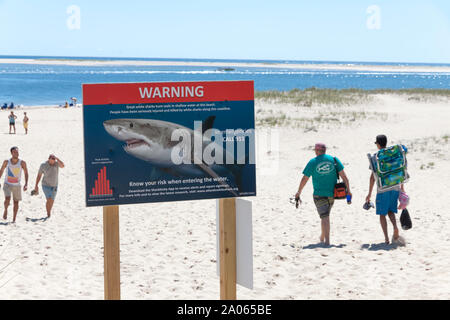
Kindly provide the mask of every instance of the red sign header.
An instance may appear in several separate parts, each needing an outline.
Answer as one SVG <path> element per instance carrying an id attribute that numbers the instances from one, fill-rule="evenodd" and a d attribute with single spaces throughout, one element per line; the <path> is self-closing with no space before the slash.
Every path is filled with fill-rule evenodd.
<path id="1" fill-rule="evenodd" d="M 124 83 L 90 84 L 83 84 L 83 105 L 90 105 L 119 104 L 160 103 L 185 102 L 229 101 L 243 101 L 254 100 L 254 86 L 253 81 L 203 81 L 201 82 L 178 82 Z"/>

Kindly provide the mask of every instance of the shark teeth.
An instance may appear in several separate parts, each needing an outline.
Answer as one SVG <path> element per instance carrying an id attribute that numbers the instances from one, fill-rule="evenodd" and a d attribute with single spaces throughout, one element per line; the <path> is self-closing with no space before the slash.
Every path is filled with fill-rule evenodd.
<path id="1" fill-rule="evenodd" d="M 147 145 L 147 144 L 144 140 L 138 139 L 133 139 L 125 141 L 127 142 L 127 146 L 125 147 L 129 148 L 132 148 L 137 147 L 141 145 Z"/>

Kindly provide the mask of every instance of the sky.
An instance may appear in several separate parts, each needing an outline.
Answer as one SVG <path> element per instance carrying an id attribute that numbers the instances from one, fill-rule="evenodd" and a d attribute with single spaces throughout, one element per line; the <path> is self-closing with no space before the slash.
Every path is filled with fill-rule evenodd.
<path id="1" fill-rule="evenodd" d="M 333 61 L 408 62 L 439 63 L 450 63 L 450 0 L 394 0 L 344 0 L 340 1 L 324 0 L 309 1 L 295 0 L 262 1 L 248 0 L 229 0 L 225 1 L 203 0 L 128 1 L 84 0 L 0 0 L 0 55 L 108 57 L 227 59 Z"/>

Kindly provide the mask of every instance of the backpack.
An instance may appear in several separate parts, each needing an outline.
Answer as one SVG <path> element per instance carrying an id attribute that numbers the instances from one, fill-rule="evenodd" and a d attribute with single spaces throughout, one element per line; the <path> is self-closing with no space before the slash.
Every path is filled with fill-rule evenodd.
<path id="1" fill-rule="evenodd" d="M 379 190 L 389 190 L 401 184 L 406 183 L 409 179 L 409 175 L 407 169 L 406 148 L 401 145 L 396 145 L 379 150 L 373 158 L 369 153 L 368 155 L 371 168 L 376 175 L 377 179 L 376 179 Z"/>

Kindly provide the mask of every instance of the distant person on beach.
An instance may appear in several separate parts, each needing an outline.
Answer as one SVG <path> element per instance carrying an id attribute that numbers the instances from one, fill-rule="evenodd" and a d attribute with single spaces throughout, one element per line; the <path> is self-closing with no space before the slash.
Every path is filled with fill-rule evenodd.
<path id="1" fill-rule="evenodd" d="M 2 111 L 3 109 L 7 109 L 8 107 L 7 103 L 4 103 L 2 107 L 1 106 Z"/>
<path id="2" fill-rule="evenodd" d="M 68 102 L 66 100 L 65 104 L 65 108 L 68 108 L 69 106 Z"/>
<path id="3" fill-rule="evenodd" d="M 11 129 L 15 130 L 14 131 L 14 135 L 16 133 L 15 122 L 15 121 L 17 118 L 17 116 L 13 114 L 15 113 L 12 110 L 9 116 L 8 115 L 9 121 L 9 134 L 11 134 Z"/>
<path id="4" fill-rule="evenodd" d="M 28 113 L 24 112 L 23 125 L 25 130 L 25 134 L 29 133 L 28 132 L 28 127 L 29 117 L 28 119 L 27 114 Z"/>
<path id="5" fill-rule="evenodd" d="M 21 193 L 21 184 L 20 186 L 21 179 L 22 169 L 25 175 L 25 184 L 23 187 L 24 192 L 27 190 L 28 176 L 28 172 L 27 167 L 25 161 L 19 159 L 19 152 L 18 147 L 12 147 L 10 150 L 12 158 L 4 161 L 0 170 L 0 179 L 6 168 L 5 179 L 3 187 L 5 197 L 4 206 L 4 210 L 3 219 L 7 219 L 8 208 L 10 203 L 11 195 L 12 193 L 13 201 L 13 223 L 15 223 L 18 210 L 19 206 L 19 201 L 22 200 Z"/>
<path id="6" fill-rule="evenodd" d="M 388 227 L 387 223 L 386 214 L 388 216 L 392 224 L 394 229 L 393 234 L 393 241 L 399 239 L 399 230 L 397 226 L 395 214 L 398 212 L 397 208 L 400 190 L 404 192 L 404 188 L 403 184 L 401 184 L 392 189 L 385 191 L 379 190 L 377 185 L 376 205 L 375 203 L 376 210 L 376 214 L 380 216 L 380 222 L 384 235 L 386 244 L 390 243 L 388 235 Z M 375 143 L 379 151 L 380 150 L 386 148 L 387 144 L 387 137 L 384 135 L 377 135 Z M 366 203 L 370 203 L 373 187 L 375 183 L 376 179 L 376 173 L 372 171 L 370 176 L 369 187 L 369 192 L 366 198 Z M 371 157 L 374 158 L 375 154 Z"/>
<path id="7" fill-rule="evenodd" d="M 59 168 L 64 168 L 64 163 L 58 158 L 53 154 L 50 154 L 48 160 L 40 165 L 38 173 L 34 190 L 34 194 L 38 194 L 39 189 L 38 185 L 43 175 L 42 184 L 42 188 L 46 198 L 46 204 L 47 216 L 50 217 L 51 215 L 51 210 L 53 206 L 57 191 L 58 183 L 58 178 Z"/>
<path id="8" fill-rule="evenodd" d="M 330 221 L 329 217 L 331 209 L 334 203 L 334 188 L 337 181 L 337 172 L 343 180 L 347 188 L 347 194 L 351 196 L 349 181 L 344 171 L 344 167 L 339 159 L 335 157 L 326 154 L 326 145 L 322 143 L 315 143 L 315 151 L 316 157 L 310 160 L 303 171 L 303 175 L 297 192 L 295 198 L 301 201 L 300 198 L 302 191 L 309 179 L 312 175 L 313 187 L 314 191 L 313 195 L 313 199 L 321 220 L 321 229 L 320 242 L 326 245 L 330 245 Z"/>

